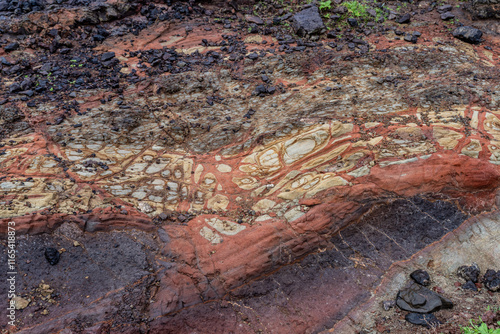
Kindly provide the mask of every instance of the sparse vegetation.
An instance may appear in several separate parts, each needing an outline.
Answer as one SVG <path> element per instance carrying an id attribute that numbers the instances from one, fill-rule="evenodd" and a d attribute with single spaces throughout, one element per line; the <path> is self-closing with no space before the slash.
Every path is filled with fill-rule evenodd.
<path id="1" fill-rule="evenodd" d="M 470 325 L 468 326 L 463 327 L 461 326 L 460 328 L 463 334 L 500 334 L 500 328 L 495 329 L 493 328 L 489 328 L 487 324 L 482 321 L 480 316 L 479 321 L 470 320 Z M 500 326 L 500 321 L 496 323 Z"/>
<path id="2" fill-rule="evenodd" d="M 367 11 L 368 7 L 367 5 L 362 3 L 355 0 L 351 0 L 353 1 L 348 1 L 344 3 L 344 5 L 347 9 L 349 13 L 352 17 L 358 18 L 365 19 L 369 16 L 368 15 Z"/>
<path id="3" fill-rule="evenodd" d="M 326 10 L 330 10 L 331 8 L 331 0 L 327 0 L 325 1 L 321 1 L 319 4 L 319 8 L 321 11 Z"/>

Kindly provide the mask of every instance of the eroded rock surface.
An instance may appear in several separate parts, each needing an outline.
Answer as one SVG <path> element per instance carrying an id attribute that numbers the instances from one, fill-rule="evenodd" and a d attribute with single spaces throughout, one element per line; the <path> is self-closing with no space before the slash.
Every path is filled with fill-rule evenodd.
<path id="1" fill-rule="evenodd" d="M 363 39 L 316 36 L 312 42 L 279 35 L 292 15 L 278 12 L 272 21 L 240 14 L 236 1 L 213 17 L 217 8 L 186 1 L 161 4 L 114 1 L 84 5 L 34 3 L 19 12 L 17 6 L 0 8 L 11 15 L 0 27 L 9 33 L 5 38 L 19 45 L 1 49 L 0 146 L 0 232 L 5 234 L 8 222 L 15 222 L 18 239 L 18 295 L 28 302 L 17 314 L 16 328 L 1 327 L 22 333 L 153 333 L 234 332 L 297 333 L 327 331 L 354 332 L 373 325 L 370 319 L 360 319 L 363 312 L 402 284 L 395 269 L 411 272 L 417 269 L 438 270 L 431 260 L 456 273 L 458 266 L 476 261 L 474 248 L 488 253 L 479 264 L 482 268 L 498 267 L 498 242 L 497 191 L 500 180 L 500 65 L 498 36 L 482 35 L 489 49 L 455 39 L 452 34 L 433 25 L 406 27 L 411 43 L 380 26 Z M 305 35 L 319 34 L 325 17 L 311 6 L 315 26 L 303 28 Z M 488 284 L 498 286 L 495 274 L 489 273 Z M 3 263 L 6 258 L 6 243 L 2 239 Z M 6 294 L 6 286 L 0 285 L 0 294 Z M 339 6 L 334 13 L 346 14 Z"/>

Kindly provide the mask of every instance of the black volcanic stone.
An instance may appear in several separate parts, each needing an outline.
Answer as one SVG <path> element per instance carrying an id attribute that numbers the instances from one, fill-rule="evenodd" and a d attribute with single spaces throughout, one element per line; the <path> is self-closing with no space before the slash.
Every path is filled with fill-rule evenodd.
<path id="1" fill-rule="evenodd" d="M 487 289 L 494 292 L 500 291 L 500 270 L 496 272 L 494 271 L 496 270 L 488 269 L 482 279 L 482 282 Z"/>
<path id="2" fill-rule="evenodd" d="M 446 12 L 440 15 L 440 16 L 442 20 L 449 20 L 455 18 L 455 14 L 454 16 L 451 12 Z"/>
<path id="3" fill-rule="evenodd" d="M 471 281 L 467 281 L 463 286 L 462 284 L 462 289 L 467 290 L 478 291 L 478 290 L 475 284 Z"/>
<path id="4" fill-rule="evenodd" d="M 481 42 L 481 38 L 483 34 L 480 30 L 469 26 L 463 26 L 455 29 L 452 34 L 456 38 L 468 43 L 473 44 L 477 44 Z"/>
<path id="5" fill-rule="evenodd" d="M 18 49 L 19 47 L 19 43 L 15 42 L 11 43 L 5 46 L 4 49 L 7 52 L 13 51 Z"/>
<path id="6" fill-rule="evenodd" d="M 417 43 L 418 39 L 419 38 L 415 35 L 411 34 L 407 34 L 404 36 L 404 40 L 408 42 L 415 43 L 413 44 Z"/>
<path id="7" fill-rule="evenodd" d="M 406 311 L 418 313 L 430 313 L 440 309 L 451 308 L 453 307 L 453 303 L 448 299 L 418 284 L 412 283 L 409 287 L 399 291 L 396 300 L 396 305 Z"/>
<path id="8" fill-rule="evenodd" d="M 480 270 L 477 264 L 474 263 L 470 266 L 462 266 L 457 269 L 457 275 L 462 278 L 466 281 L 472 281 L 473 283 L 477 283 L 479 279 L 480 271 Z"/>
<path id="9" fill-rule="evenodd" d="M 424 314 L 414 313 L 410 313 L 405 316 L 405 320 L 415 325 L 425 326 L 423 327 L 430 328 L 435 327 L 443 323 L 437 319 L 434 314 Z"/>
<path id="10" fill-rule="evenodd" d="M 294 15 L 291 21 L 294 29 L 296 33 L 300 36 L 311 35 L 319 33 L 324 29 L 324 25 L 318 9 L 316 6 L 312 6 L 301 11 Z"/>
<path id="11" fill-rule="evenodd" d="M 347 20 L 348 24 L 352 27 L 357 27 L 358 25 L 358 21 L 354 18 L 348 18 Z"/>
<path id="12" fill-rule="evenodd" d="M 410 14 L 406 13 L 408 14 L 405 14 L 400 17 L 395 21 L 398 23 L 403 24 L 410 23 L 411 18 Z"/>
<path id="13" fill-rule="evenodd" d="M 424 286 L 428 286 L 430 283 L 430 276 L 427 271 L 420 269 L 413 271 L 410 275 L 411 278 L 417 283 Z"/>
<path id="14" fill-rule="evenodd" d="M 44 252 L 45 257 L 49 263 L 49 264 L 54 265 L 55 265 L 59 262 L 60 258 L 60 254 L 58 250 L 54 248 L 50 248 L 50 247 L 45 249 L 45 254 Z"/>
<path id="15" fill-rule="evenodd" d="M 114 58 L 115 57 L 115 53 L 113 52 L 107 52 L 103 53 L 101 57 L 101 61 L 104 62 L 108 61 Z"/>

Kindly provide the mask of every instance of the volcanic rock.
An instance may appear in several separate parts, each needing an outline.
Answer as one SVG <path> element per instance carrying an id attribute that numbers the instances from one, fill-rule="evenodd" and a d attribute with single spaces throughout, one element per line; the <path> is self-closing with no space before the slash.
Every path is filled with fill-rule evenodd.
<path id="1" fill-rule="evenodd" d="M 408 14 L 405 14 L 399 17 L 396 21 L 397 23 L 404 24 L 410 23 L 411 17 L 411 15 L 407 13 Z"/>
<path id="2" fill-rule="evenodd" d="M 457 275 L 467 281 L 472 281 L 473 283 L 477 283 L 479 279 L 480 271 L 480 270 L 477 264 L 474 263 L 470 266 L 460 266 L 457 270 Z"/>
<path id="3" fill-rule="evenodd" d="M 318 8 L 314 5 L 299 12 L 292 17 L 292 25 L 295 31 L 299 36 L 312 35 L 320 33 L 325 27 L 319 12 Z"/>
<path id="4" fill-rule="evenodd" d="M 424 270 L 420 269 L 413 271 L 410 275 L 411 278 L 417 283 L 424 286 L 428 286 L 430 283 L 430 276 L 428 272 Z"/>
<path id="5" fill-rule="evenodd" d="M 452 10 L 453 8 L 453 6 L 449 4 L 444 4 L 446 5 L 442 5 L 437 7 L 437 11 L 440 13 L 444 13 Z"/>
<path id="6" fill-rule="evenodd" d="M 410 42 L 416 44 L 418 40 L 418 37 L 416 35 L 412 34 L 405 34 L 404 39 L 405 41 Z"/>
<path id="7" fill-rule="evenodd" d="M 59 262 L 60 256 L 60 254 L 58 250 L 54 248 L 49 248 L 46 248 L 44 254 L 46 259 L 51 265 L 55 265 Z"/>
<path id="8" fill-rule="evenodd" d="M 465 42 L 473 44 L 477 44 L 481 42 L 481 38 L 483 34 L 479 29 L 468 26 L 463 26 L 455 29 L 452 33 L 454 37 L 459 39 Z"/>
<path id="9" fill-rule="evenodd" d="M 445 20 L 449 20 L 455 18 L 455 14 L 454 16 L 451 12 L 445 12 L 439 16 L 442 18 L 440 19 Z"/>
<path id="10" fill-rule="evenodd" d="M 496 272 L 494 271 L 496 270 L 488 269 L 484 275 L 481 281 L 488 290 L 495 292 L 500 291 L 500 270 Z"/>
<path id="11" fill-rule="evenodd" d="M 11 43 L 5 46 L 4 49 L 5 51 L 10 52 L 18 49 L 19 47 L 19 43 L 15 42 Z"/>
<path id="12" fill-rule="evenodd" d="M 498 254 L 500 165 L 499 71 L 493 42 L 489 51 L 452 42 L 438 48 L 426 42 L 409 48 L 404 42 L 389 43 L 390 28 L 356 19 L 362 30 L 343 25 L 330 30 L 329 40 L 322 40 L 320 21 L 314 35 L 299 39 L 287 28 L 288 9 L 257 5 L 255 16 L 276 18 L 264 25 L 244 21 L 243 1 L 224 8 L 222 1 L 82 1 L 53 1 L 44 12 L 26 12 L 16 5 L 0 23 L 3 47 L 15 39 L 27 49 L 17 57 L 4 51 L 0 72 L 0 233 L 7 236 L 10 221 L 15 223 L 19 291 L 38 302 L 16 315 L 19 333 L 97 332 L 204 333 L 208 328 L 215 333 L 299 333 L 318 332 L 358 333 L 362 327 L 373 333 L 385 300 L 393 299 L 406 268 L 426 268 L 432 277 L 447 276 L 451 269 L 476 260 L 483 267 L 499 266 Z M 449 36 L 426 22 L 441 21 L 434 13 L 426 16 L 421 32 L 438 45 Z M 47 265 L 43 250 L 49 245 L 63 250 L 63 265 Z M 50 285 L 51 302 L 39 298 L 41 278 Z M 339 5 L 334 10 L 346 18 L 346 7 Z M 361 56 L 369 47 L 377 50 L 369 57 Z M 0 295 L 8 294 L 5 283 L 0 285 Z M 387 317 L 383 324 L 401 320 L 397 317 Z M 0 253 L 7 254 L 7 242 L 2 242 Z M 11 330 L 1 322 L 2 332 Z"/>
<path id="13" fill-rule="evenodd" d="M 101 57 L 101 61 L 104 62 L 108 61 L 114 58 L 115 57 L 115 53 L 113 52 L 105 52 L 107 53 L 103 53 Z"/>
<path id="14" fill-rule="evenodd" d="M 452 308 L 453 304 L 450 300 L 418 284 L 412 283 L 409 287 L 399 291 L 396 300 L 396 305 L 406 311 L 418 313 L 430 313 L 441 309 Z"/>
<path id="15" fill-rule="evenodd" d="M 352 27 L 357 27 L 359 24 L 357 20 L 358 19 L 352 18 L 348 18 L 347 20 L 348 24 Z"/>
<path id="16" fill-rule="evenodd" d="M 470 281 L 468 281 L 464 284 L 462 285 L 462 289 L 467 290 L 478 291 L 477 287 L 474 282 L 473 282 L 469 280 Z"/>
<path id="17" fill-rule="evenodd" d="M 442 322 L 438 320 L 434 314 L 433 314 L 410 313 L 405 316 L 405 320 L 413 324 L 423 326 L 427 328 L 437 327 L 440 324 L 442 324 Z"/>

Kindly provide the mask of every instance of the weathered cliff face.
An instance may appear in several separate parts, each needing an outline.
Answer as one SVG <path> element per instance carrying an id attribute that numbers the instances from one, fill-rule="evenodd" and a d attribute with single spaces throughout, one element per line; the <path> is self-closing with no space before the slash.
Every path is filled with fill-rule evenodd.
<path id="1" fill-rule="evenodd" d="M 500 43 L 494 33 L 485 35 L 483 45 L 471 45 L 456 39 L 438 25 L 412 25 L 407 31 L 418 29 L 421 34 L 416 45 L 396 38 L 393 32 L 379 25 L 362 41 L 345 41 L 347 52 L 332 48 L 332 38 L 319 43 L 293 41 L 287 50 L 278 33 L 251 33 L 243 21 L 220 24 L 211 17 L 215 8 L 183 3 L 170 5 L 105 2 L 88 7 L 60 5 L 14 17 L 3 25 L 16 35 L 4 35 L 4 40 L 20 42 L 12 51 L 1 50 L 3 95 L 0 99 L 0 231 L 5 235 L 8 222 L 15 221 L 18 238 L 18 294 L 32 303 L 17 313 L 16 329 L 5 325 L 2 329 L 24 333 L 300 333 L 326 330 L 350 333 L 375 326 L 378 303 L 400 287 L 402 274 L 423 267 L 438 275 L 450 275 L 460 265 L 474 261 L 485 267 L 499 266 L 497 191 L 500 180 Z M 62 251 L 59 264 L 52 266 L 43 258 L 46 246 Z M 236 13 L 237 4 L 218 13 Z M 6 262 L 5 242 L 1 261 Z M 0 285 L 2 296 L 8 287 Z"/>

